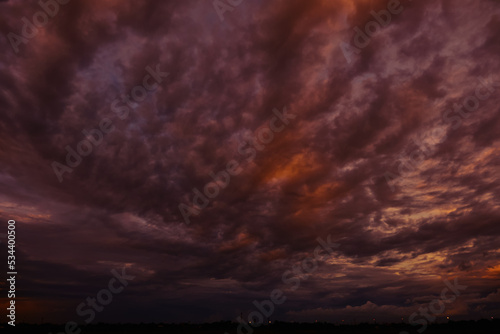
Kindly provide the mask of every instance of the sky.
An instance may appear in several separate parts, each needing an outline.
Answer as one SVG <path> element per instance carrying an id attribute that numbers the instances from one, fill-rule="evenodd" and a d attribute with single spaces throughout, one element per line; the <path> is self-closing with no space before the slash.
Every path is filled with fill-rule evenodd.
<path id="1" fill-rule="evenodd" d="M 500 318 L 500 109 L 500 1 L 490 0 L 402 0 L 400 4 L 385 0 L 321 0 L 143 1 L 95 0 L 47 1 L 46 12 L 36 1 L 0 1 L 0 223 L 1 259 L 7 258 L 7 220 L 16 220 L 17 321 L 85 322 L 76 307 L 108 288 L 115 272 L 133 276 L 95 316 L 94 322 L 207 322 L 232 319 L 256 310 L 255 301 L 269 300 L 273 291 L 281 291 L 286 300 L 273 306 L 272 321 L 406 321 L 415 311 L 442 299 L 442 290 L 454 281 L 463 286 L 453 302 L 436 302 L 446 308 L 438 315 L 459 319 Z M 3 311 L 9 302 L 3 290 L 0 305 Z"/>

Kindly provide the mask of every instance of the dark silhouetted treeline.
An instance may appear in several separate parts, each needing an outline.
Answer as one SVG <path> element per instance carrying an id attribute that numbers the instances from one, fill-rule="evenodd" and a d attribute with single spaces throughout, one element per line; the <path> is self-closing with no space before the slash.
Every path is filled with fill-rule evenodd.
<path id="1" fill-rule="evenodd" d="M 159 323 L 145 324 L 101 324 L 82 325 L 80 334 L 104 333 L 109 334 L 118 333 L 122 334 L 135 333 L 139 334 L 160 333 L 185 334 L 222 334 L 226 332 L 230 334 L 261 334 L 281 333 L 285 334 L 346 333 L 355 334 L 360 333 L 398 334 L 402 331 L 406 331 L 411 334 L 418 334 L 417 329 L 420 327 L 413 327 L 407 324 L 374 324 L 362 323 L 355 325 L 341 325 L 321 322 L 315 323 L 294 323 L 277 321 L 273 323 L 255 328 L 251 327 L 251 333 L 244 329 L 239 333 L 237 331 L 238 323 L 228 321 L 204 324 L 190 324 L 186 323 L 176 324 Z M 422 334 L 460 334 L 464 333 L 485 334 L 500 334 L 500 319 L 492 320 L 466 321 L 451 321 L 445 324 L 431 324 Z M 0 325 L 0 333 L 61 334 L 66 334 L 64 325 L 44 324 L 17 324 L 14 328 L 5 323 Z"/>

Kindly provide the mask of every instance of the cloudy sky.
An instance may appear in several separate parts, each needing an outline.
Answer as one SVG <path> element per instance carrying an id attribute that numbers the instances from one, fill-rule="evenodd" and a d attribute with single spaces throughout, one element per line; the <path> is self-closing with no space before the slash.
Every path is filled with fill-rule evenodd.
<path id="1" fill-rule="evenodd" d="M 54 15 L 45 15 L 36 1 L 0 1 L 0 205 L 1 233 L 7 233 L 7 221 L 14 218 L 17 228 L 17 312 L 19 321 L 83 322 L 75 307 L 108 286 L 114 268 L 136 277 L 95 317 L 96 322 L 201 321 L 230 320 L 254 310 L 253 300 L 266 300 L 274 289 L 281 289 L 288 300 L 276 307 L 271 319 L 303 321 L 401 320 L 439 297 L 447 279 L 468 286 L 453 303 L 446 304 L 444 315 L 459 319 L 500 317 L 500 109 L 500 2 L 493 0 L 407 0 L 388 11 L 388 0 L 248 0 L 217 3 L 202 0 L 164 1 L 75 0 L 46 9 Z M 324 253 L 308 276 L 297 271 L 327 236 L 339 245 L 332 254 Z M 5 235 L 0 235 L 2 258 L 6 258 Z M 298 288 L 283 279 L 283 275 L 300 281 Z M 213 183 L 211 173 L 230 177 Z M 379 13 L 384 27 L 377 26 L 373 12 Z M 1 309 L 9 302 L 2 293 Z"/>

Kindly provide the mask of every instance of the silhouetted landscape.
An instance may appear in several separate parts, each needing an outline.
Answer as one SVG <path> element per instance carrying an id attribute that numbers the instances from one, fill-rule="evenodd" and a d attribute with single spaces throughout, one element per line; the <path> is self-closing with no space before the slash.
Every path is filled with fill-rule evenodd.
<path id="1" fill-rule="evenodd" d="M 363 323 L 355 325 L 344 325 L 325 323 L 291 323 L 278 321 L 272 324 L 254 328 L 253 332 L 257 334 L 272 334 L 277 333 L 300 334 L 325 334 L 329 333 L 364 334 L 398 334 L 402 331 L 407 331 L 411 334 L 419 332 L 407 324 L 373 324 Z M 230 322 L 218 322 L 207 324 L 166 324 L 162 323 L 152 324 L 98 324 L 81 326 L 82 334 L 87 333 L 111 334 L 116 333 L 131 334 L 135 333 L 154 334 L 166 333 L 171 334 L 215 334 L 234 333 L 238 324 Z M 481 320 L 477 321 L 468 321 L 452 322 L 445 324 L 431 324 L 424 333 L 431 334 L 463 334 L 467 333 L 488 334 L 497 334 L 500 329 L 500 320 Z M 8 331 L 21 333 L 44 334 L 50 333 L 55 334 L 64 333 L 64 327 L 48 324 L 39 325 L 27 324 L 18 324 L 15 329 Z M 4 323 L 2 331 L 7 327 Z M 243 334 L 250 334 L 244 331 Z"/>

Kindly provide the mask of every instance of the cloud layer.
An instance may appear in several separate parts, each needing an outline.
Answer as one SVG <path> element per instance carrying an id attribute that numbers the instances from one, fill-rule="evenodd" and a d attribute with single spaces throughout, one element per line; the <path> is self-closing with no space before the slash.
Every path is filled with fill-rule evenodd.
<path id="1" fill-rule="evenodd" d="M 222 22 L 210 1 L 125 2 L 116 0 L 70 1 L 15 54 L 7 36 L 11 32 L 21 34 L 24 16 L 31 21 L 40 6 L 12 0 L 0 3 L 1 56 L 0 61 L 0 221 L 17 221 L 17 250 L 22 321 L 78 321 L 75 306 L 107 286 L 111 269 L 125 267 L 137 277 L 95 321 L 205 321 L 232 319 L 253 309 L 252 300 L 268 298 L 273 289 L 282 288 L 288 300 L 277 308 L 274 317 L 285 320 L 366 320 L 374 318 L 399 321 L 440 295 L 444 278 L 456 278 L 469 287 L 446 312 L 456 318 L 500 317 L 499 291 L 500 267 L 500 182 L 497 174 L 500 163 L 500 63 L 500 3 L 492 0 L 461 0 L 459 6 L 450 0 L 401 2 L 402 11 L 371 37 L 369 42 L 348 64 L 340 45 L 353 42 L 354 28 L 375 20 L 371 13 L 387 9 L 387 0 L 342 1 L 300 0 L 246 1 L 224 13 Z M 282 281 L 282 274 L 312 254 L 319 238 L 329 235 L 340 245 L 335 255 L 320 263 L 317 271 L 292 292 Z M 76 150 L 85 130 L 97 129 L 102 119 L 110 119 L 115 129 L 59 183 L 52 162 L 66 163 L 66 145 Z M 131 92 L 157 64 L 168 76 L 121 120 L 112 107 L 113 102 Z M 234 159 L 241 169 L 205 208 L 193 207 L 194 188 L 201 190 Z M 276 110 L 285 109 L 295 116 L 268 144 L 248 141 L 267 127 Z M 457 107 L 478 91 L 484 97 L 473 111 Z M 187 226 L 178 207 L 182 203 L 199 211 Z"/>

